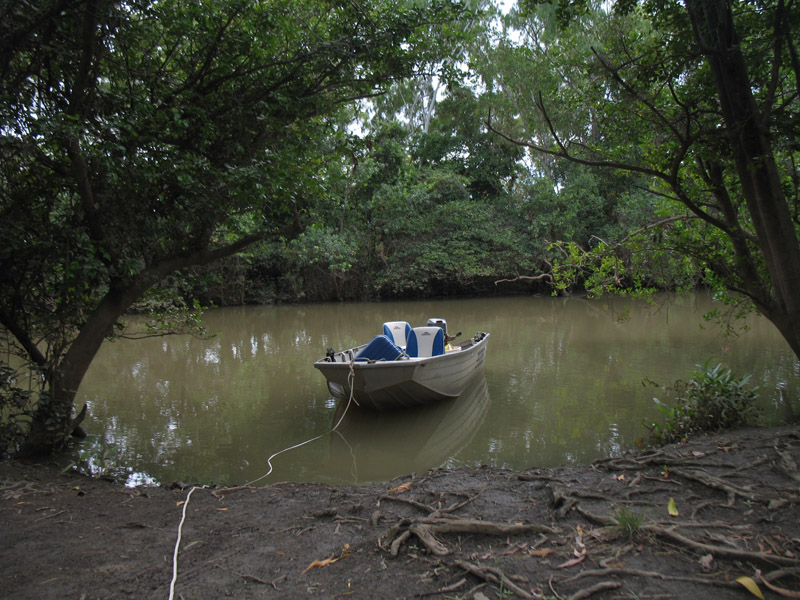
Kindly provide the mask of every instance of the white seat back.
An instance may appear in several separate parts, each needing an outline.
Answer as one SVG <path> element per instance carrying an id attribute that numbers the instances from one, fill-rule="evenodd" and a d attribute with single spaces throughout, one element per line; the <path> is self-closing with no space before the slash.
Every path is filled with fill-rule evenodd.
<path id="1" fill-rule="evenodd" d="M 411 357 L 429 357 L 441 355 L 445 353 L 444 342 L 444 331 L 439 327 L 416 327 L 411 330 L 406 349 L 407 354 Z"/>
<path id="2" fill-rule="evenodd" d="M 411 331 L 411 327 L 409 323 L 404 321 L 394 321 L 392 322 L 385 322 L 383 325 L 383 333 L 392 339 L 396 345 L 406 348 L 408 337 Z"/>

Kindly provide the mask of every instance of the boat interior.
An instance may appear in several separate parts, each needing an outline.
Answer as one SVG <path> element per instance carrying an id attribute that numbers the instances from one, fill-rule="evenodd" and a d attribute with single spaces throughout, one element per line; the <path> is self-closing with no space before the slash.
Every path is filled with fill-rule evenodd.
<path id="1" fill-rule="evenodd" d="M 383 333 L 377 335 L 368 343 L 362 346 L 340 352 L 328 351 L 327 362 L 349 362 L 353 360 L 357 362 L 393 361 L 401 359 L 435 357 L 466 349 L 481 340 L 485 334 L 480 334 L 458 345 L 451 345 L 449 342 L 461 333 L 448 337 L 446 322 L 442 319 L 429 319 L 426 326 L 412 327 L 407 321 L 390 321 L 383 324 Z"/>

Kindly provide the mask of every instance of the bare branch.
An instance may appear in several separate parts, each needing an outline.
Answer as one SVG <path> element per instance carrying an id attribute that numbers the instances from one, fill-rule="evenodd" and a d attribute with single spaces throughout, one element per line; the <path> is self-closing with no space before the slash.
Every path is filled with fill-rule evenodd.
<path id="1" fill-rule="evenodd" d="M 524 280 L 535 281 L 540 281 L 544 279 L 549 279 L 552 284 L 553 280 L 553 277 L 551 273 L 542 273 L 542 274 L 535 276 L 518 275 L 512 279 L 501 279 L 494 281 L 495 285 L 506 282 L 515 282 Z"/>
<path id="2" fill-rule="evenodd" d="M 572 155 L 562 142 L 546 112 L 540 98 L 537 105 L 546 121 L 551 134 L 560 150 L 553 150 L 524 141 L 513 138 L 492 126 L 490 111 L 486 121 L 487 130 L 492 132 L 511 144 L 527 148 L 546 155 L 569 160 L 576 163 L 588 166 L 612 168 L 649 175 L 661 179 L 668 177 L 663 173 L 655 170 L 637 165 L 615 161 L 593 160 L 582 158 Z"/>

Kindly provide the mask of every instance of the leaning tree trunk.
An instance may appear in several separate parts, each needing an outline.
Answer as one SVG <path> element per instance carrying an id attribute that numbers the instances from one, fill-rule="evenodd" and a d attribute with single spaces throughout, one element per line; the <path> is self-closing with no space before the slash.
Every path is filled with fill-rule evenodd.
<path id="1" fill-rule="evenodd" d="M 184 254 L 168 257 L 149 266 L 131 278 L 118 279 L 110 285 L 109 290 L 91 314 L 70 346 L 60 364 L 54 366 L 50 376 L 49 394 L 45 402 L 41 402 L 27 438 L 20 450 L 20 454 L 39 454 L 51 452 L 64 444 L 83 417 L 84 411 L 73 418 L 73 405 L 78 389 L 94 358 L 116 322 L 146 291 L 169 274 L 193 265 L 203 265 L 237 253 L 253 243 L 262 239 L 264 234 L 256 233 L 242 238 L 225 246 L 213 249 L 201 247 Z M 210 240 L 210 235 L 204 239 Z"/>
<path id="2" fill-rule="evenodd" d="M 119 285 L 111 288 L 84 325 L 59 364 L 52 367 L 45 398 L 41 399 L 31 424 L 29 432 L 18 453 L 22 456 L 46 454 L 63 447 L 85 416 L 85 406 L 77 416 L 73 416 L 74 401 L 79 387 L 95 356 L 116 322 L 143 292 L 142 285 Z"/>
<path id="3" fill-rule="evenodd" d="M 752 218 L 760 249 L 764 256 L 774 290 L 773 300 L 764 315 L 772 321 L 789 344 L 796 356 L 800 357 L 800 246 L 787 202 L 781 184 L 779 173 L 771 146 L 768 114 L 760 114 L 757 106 L 733 21 L 733 16 L 728 0 L 686 0 L 686 5 L 692 24 L 695 38 L 711 69 L 748 212 Z"/>

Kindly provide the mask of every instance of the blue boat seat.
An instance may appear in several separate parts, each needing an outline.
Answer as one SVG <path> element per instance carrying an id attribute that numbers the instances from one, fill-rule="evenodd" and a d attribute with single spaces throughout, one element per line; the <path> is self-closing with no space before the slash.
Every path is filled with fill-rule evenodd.
<path id="1" fill-rule="evenodd" d="M 441 327 L 416 327 L 411 330 L 406 349 L 407 354 L 411 357 L 431 357 L 445 354 L 444 333 Z"/>
<path id="2" fill-rule="evenodd" d="M 395 360 L 403 354 L 403 350 L 393 343 L 391 339 L 385 335 L 378 335 L 373 338 L 356 356 L 354 360 L 358 361 L 361 360 L 382 360 L 391 361 Z"/>
<path id="3" fill-rule="evenodd" d="M 411 327 L 409 323 L 404 321 L 395 321 L 391 322 L 385 322 L 383 325 L 383 333 L 391 339 L 392 339 L 397 346 L 405 347 L 407 344 L 408 337 L 411 331 Z"/>

